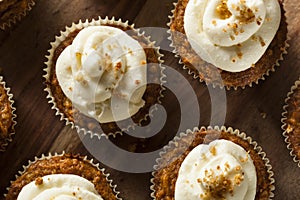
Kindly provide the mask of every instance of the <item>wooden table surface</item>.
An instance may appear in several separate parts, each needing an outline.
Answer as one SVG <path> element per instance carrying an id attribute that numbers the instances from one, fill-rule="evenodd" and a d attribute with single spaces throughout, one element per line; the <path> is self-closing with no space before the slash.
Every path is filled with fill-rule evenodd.
<path id="1" fill-rule="evenodd" d="M 0 61 L 1 73 L 14 95 L 17 117 L 16 133 L 6 152 L 0 154 L 0 193 L 4 193 L 17 172 L 30 160 L 44 153 L 52 152 L 62 152 L 79 153 L 93 159 L 93 154 L 83 144 L 75 130 L 63 123 L 55 113 L 47 102 L 42 78 L 45 58 L 51 42 L 54 38 L 65 26 L 82 19 L 89 19 L 106 16 L 120 18 L 135 23 L 136 27 L 146 27 L 167 28 L 168 16 L 173 8 L 173 0 L 47 0 L 37 1 L 35 6 L 27 16 L 7 31 L 0 31 Z M 280 66 L 263 81 L 251 88 L 226 91 L 226 101 L 219 103 L 225 107 L 216 115 L 212 114 L 210 93 L 205 85 L 189 76 L 169 50 L 164 40 L 166 35 L 156 34 L 153 30 L 154 38 L 161 42 L 164 55 L 165 65 L 169 68 L 166 72 L 170 87 L 163 99 L 162 105 L 165 109 L 168 117 L 163 128 L 159 131 L 158 136 L 144 139 L 137 139 L 124 135 L 111 140 L 126 150 L 135 145 L 141 151 L 148 152 L 160 148 L 173 138 L 176 133 L 195 126 L 207 126 L 211 124 L 211 117 L 221 123 L 223 113 L 225 126 L 231 126 L 245 132 L 260 144 L 270 159 L 275 175 L 276 182 L 275 199 L 283 200 L 293 200 L 300 199 L 300 169 L 290 156 L 282 135 L 281 124 L 281 116 L 284 100 L 291 87 L 300 76 L 300 36 L 300 4 L 298 0 L 286 0 L 286 8 L 289 27 L 290 46 L 288 52 Z M 100 166 L 105 167 L 118 187 L 121 196 L 125 199 L 150 199 L 150 172 L 141 173 L 123 172 L 101 163 L 101 159 L 94 159 L 100 162 Z M 200 117 L 195 124 L 193 117 L 198 108 L 200 112 Z M 196 100 L 189 95 L 193 94 L 187 90 L 189 84 L 197 96 Z M 185 124 L 179 126 L 181 115 Z M 184 112 L 192 112 L 188 114 L 180 112 L 180 105 Z M 172 90 L 176 87 L 176 94 Z"/>

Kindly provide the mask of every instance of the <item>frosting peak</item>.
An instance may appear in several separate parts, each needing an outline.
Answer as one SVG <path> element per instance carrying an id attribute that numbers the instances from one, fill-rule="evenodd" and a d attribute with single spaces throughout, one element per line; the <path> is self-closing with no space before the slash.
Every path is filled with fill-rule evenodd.
<path id="1" fill-rule="evenodd" d="M 249 68 L 258 61 L 265 52 L 275 35 L 278 29 L 281 17 L 281 13 L 279 4 L 277 0 L 190 0 L 187 5 L 184 16 L 184 27 L 188 40 L 192 47 L 201 58 L 221 69 L 232 72 L 237 72 L 245 70 Z"/>

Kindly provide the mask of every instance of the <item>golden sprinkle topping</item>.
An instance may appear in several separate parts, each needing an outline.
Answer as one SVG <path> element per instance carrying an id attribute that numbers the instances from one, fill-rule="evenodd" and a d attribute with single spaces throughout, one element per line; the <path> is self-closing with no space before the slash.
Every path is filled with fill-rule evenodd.
<path id="1" fill-rule="evenodd" d="M 209 150 L 212 155 L 215 156 L 216 156 L 217 151 L 216 153 L 216 147 L 214 146 L 212 146 Z"/>
<path id="2" fill-rule="evenodd" d="M 258 38 L 260 43 L 262 47 L 266 45 L 266 44 L 263 39 L 263 38 L 259 36 Z"/>
<path id="3" fill-rule="evenodd" d="M 43 179 L 40 177 L 39 177 L 35 179 L 35 185 L 38 186 L 43 184 Z"/>
<path id="4" fill-rule="evenodd" d="M 227 6 L 227 1 L 229 0 L 222 0 L 218 6 L 217 5 L 216 12 L 220 19 L 224 19 L 223 20 L 228 18 L 232 16 L 230 15 L 232 15 Z"/>
<path id="5" fill-rule="evenodd" d="M 138 85 L 139 85 L 141 81 L 139 80 L 135 80 L 135 84 Z"/>
<path id="6" fill-rule="evenodd" d="M 237 52 L 237 55 L 239 59 L 242 59 L 243 55 L 243 53 L 241 52 Z"/>

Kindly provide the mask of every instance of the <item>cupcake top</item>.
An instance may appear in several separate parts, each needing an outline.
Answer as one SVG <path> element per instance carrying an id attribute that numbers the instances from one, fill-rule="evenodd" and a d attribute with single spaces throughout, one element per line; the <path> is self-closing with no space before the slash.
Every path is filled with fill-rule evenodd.
<path id="1" fill-rule="evenodd" d="M 184 199 L 196 200 L 197 199 L 238 199 L 251 200 L 255 198 L 256 192 L 256 171 L 252 159 L 244 149 L 238 145 L 228 140 L 220 139 L 222 140 L 216 140 L 208 144 L 201 144 L 195 147 L 187 156 L 182 163 L 177 178 L 175 189 L 175 199 L 179 200 Z"/>
<path id="2" fill-rule="evenodd" d="M 40 199 L 43 200 L 47 199 L 76 200 L 84 199 L 85 200 L 103 200 L 103 198 L 99 195 L 94 186 L 91 182 L 84 178 L 77 175 L 69 174 L 53 174 L 51 175 L 47 175 L 37 179 L 24 186 L 19 194 L 17 199 L 24 200 Z"/>
<path id="3" fill-rule="evenodd" d="M 116 191 L 116 187 L 108 177 L 109 175 L 104 173 L 104 169 L 99 169 L 99 164 L 95 164 L 86 158 L 78 155 L 65 154 L 57 155 L 42 156 L 42 158 L 37 158 L 27 166 L 23 166 L 24 170 L 19 176 L 16 176 L 16 180 L 12 181 L 5 198 L 6 200 L 27 199 L 55 199 L 77 199 L 113 200 L 122 199 L 118 197 L 119 192 Z"/>
<path id="4" fill-rule="evenodd" d="M 280 6 L 277 0 L 213 0 L 209 1 L 205 0 L 190 0 L 187 4 L 184 16 L 184 28 L 187 38 L 195 52 L 204 60 L 223 70 L 230 72 L 239 72 L 248 69 L 252 66 L 260 59 L 267 49 L 274 37 L 279 27 L 281 16 Z"/>
<path id="5" fill-rule="evenodd" d="M 201 127 L 201 129 L 195 128 L 182 133 L 166 146 L 156 161 L 158 163 L 154 167 L 151 190 L 154 192 L 150 195 L 156 200 L 170 199 L 181 200 L 187 199 L 194 200 L 199 199 L 206 200 L 217 199 L 240 200 L 254 200 L 252 199 L 261 200 L 270 199 L 273 197 L 274 183 L 272 168 L 261 147 L 249 137 L 245 134 L 231 128 L 221 127 L 209 128 Z"/>
<path id="6" fill-rule="evenodd" d="M 136 113 L 144 104 L 142 97 L 146 89 L 146 56 L 142 46 L 125 32 L 120 29 L 109 26 L 90 26 L 81 30 L 70 45 L 62 52 L 58 58 L 56 65 L 56 73 L 59 84 L 64 93 L 78 110 L 86 115 L 95 119 L 101 123 L 105 123 L 115 121 L 119 121 L 128 118 Z"/>

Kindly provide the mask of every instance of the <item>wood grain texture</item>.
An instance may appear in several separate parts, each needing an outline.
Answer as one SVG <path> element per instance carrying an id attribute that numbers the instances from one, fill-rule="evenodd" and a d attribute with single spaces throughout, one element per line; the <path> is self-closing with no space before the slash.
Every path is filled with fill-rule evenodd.
<path id="1" fill-rule="evenodd" d="M 44 153 L 65 151 L 72 153 L 79 153 L 93 159 L 93 157 L 82 143 L 76 132 L 59 120 L 47 102 L 42 78 L 45 59 L 50 43 L 59 32 L 66 26 L 81 19 L 89 19 L 106 16 L 120 18 L 136 24 L 136 27 L 154 27 L 167 28 L 168 16 L 173 8 L 173 0 L 71 0 L 42 0 L 37 1 L 36 5 L 29 14 L 9 30 L 0 32 L 0 63 L 1 73 L 14 95 L 18 123 L 16 127 L 16 133 L 6 152 L 0 154 L 0 193 L 3 194 L 18 170 L 22 170 L 22 165 L 26 165 L 28 161 Z M 225 125 L 233 127 L 245 132 L 260 144 L 269 157 L 275 173 L 276 184 L 275 199 L 295 200 L 300 198 L 300 170 L 289 155 L 282 133 L 280 120 L 285 98 L 291 87 L 300 76 L 300 36 L 300 5 L 298 0 L 286 0 L 287 19 L 289 26 L 290 47 L 286 56 L 280 67 L 266 79 L 253 87 L 235 91 L 227 91 L 227 107 Z M 168 80 L 172 80 L 173 87 L 178 88 L 185 107 L 193 112 L 193 106 L 198 105 L 200 109 L 200 119 L 197 124 L 206 126 L 210 124 L 211 113 L 209 93 L 207 87 L 187 74 L 173 54 L 167 51 L 167 44 L 163 42 L 165 64 L 178 72 L 178 80 L 168 76 Z M 193 128 L 194 124 L 188 124 L 179 130 L 180 116 L 180 105 L 174 101 L 174 94 L 168 90 L 162 103 L 168 114 L 167 122 L 156 137 L 145 139 L 138 139 L 124 135 L 111 140 L 125 149 L 129 149 L 134 145 L 141 151 L 148 151 L 160 148 L 164 145 L 179 131 L 183 131 L 187 128 Z M 106 168 L 124 199 L 150 199 L 150 173 L 144 173 L 138 174 L 121 172 L 102 164 L 100 165 Z M 197 97 L 196 102 L 191 98 L 180 78 L 187 79 Z M 161 43 L 165 35 L 155 34 L 153 30 L 154 39 Z M 191 115 L 187 115 L 187 120 L 192 120 Z"/>

